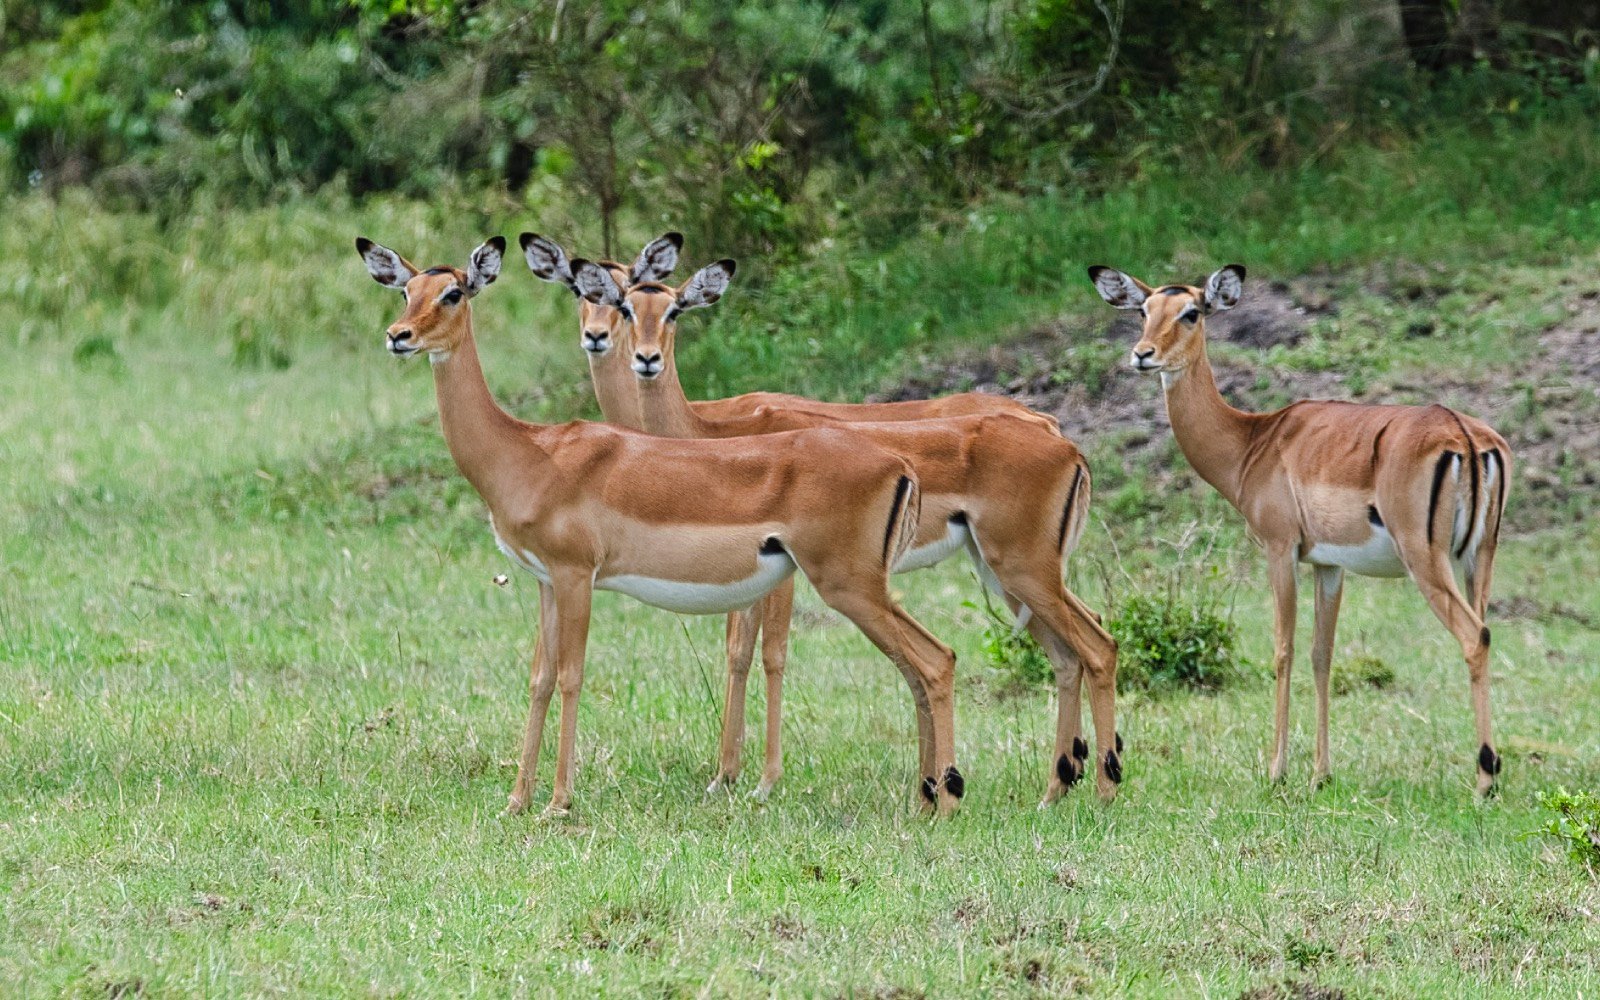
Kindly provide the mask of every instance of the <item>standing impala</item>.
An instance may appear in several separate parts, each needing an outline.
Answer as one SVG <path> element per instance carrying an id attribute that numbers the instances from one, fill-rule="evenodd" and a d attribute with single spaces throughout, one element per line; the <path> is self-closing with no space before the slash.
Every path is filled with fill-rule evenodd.
<path id="1" fill-rule="evenodd" d="M 856 624 L 907 678 L 929 729 L 920 751 L 922 792 L 942 812 L 953 811 L 964 787 L 953 757 L 953 653 L 894 603 L 888 591 L 889 567 L 915 535 L 919 499 L 914 474 L 905 461 L 844 430 L 825 429 L 744 441 L 674 441 L 583 421 L 548 427 L 519 421 L 500 408 L 486 386 L 473 339 L 470 299 L 498 277 L 505 245 L 497 236 L 473 251 L 468 267 L 420 270 L 392 251 L 361 238 L 355 244 L 374 280 L 405 295 L 405 312 L 387 329 L 386 348 L 397 356 L 429 355 L 445 441 L 459 469 L 486 502 L 500 550 L 540 580 L 540 636 L 532 666 L 531 702 L 518 773 L 507 809 L 517 813 L 530 802 L 545 717 L 555 688 L 561 692 L 560 734 L 550 813 L 570 806 L 577 711 L 593 589 L 616 590 L 655 606 L 688 613 L 719 613 L 749 604 L 800 568 L 828 604 Z"/>
<path id="2" fill-rule="evenodd" d="M 1506 441 L 1486 423 L 1441 406 L 1362 405 L 1336 401 L 1301 401 L 1269 414 L 1245 413 L 1226 404 L 1216 386 L 1205 348 L 1205 318 L 1235 305 L 1242 294 L 1244 267 L 1229 264 L 1211 275 L 1204 289 L 1181 284 L 1155 288 L 1110 267 L 1094 266 L 1087 271 L 1099 294 L 1115 308 L 1141 311 L 1145 326 L 1130 358 L 1133 369 L 1160 375 L 1170 422 L 1177 442 L 1194 469 L 1244 515 L 1252 535 L 1265 547 L 1275 603 L 1275 745 L 1269 777 L 1282 779 L 1287 756 L 1289 687 L 1295 626 L 1296 562 L 1310 563 L 1315 573 L 1315 625 L 1312 654 L 1317 700 L 1315 783 L 1329 776 L 1328 720 L 1329 672 L 1344 571 L 1379 577 L 1410 576 L 1438 618 L 1458 641 L 1468 665 L 1479 745 L 1477 789 L 1489 793 L 1502 764 L 1491 740 L 1488 686 L 1489 629 L 1483 624 L 1512 457 Z M 1455 569 L 1464 572 L 1467 596 L 1456 587 Z"/>
<path id="3" fill-rule="evenodd" d="M 914 545 L 896 565 L 897 572 L 930 566 L 965 548 L 988 586 L 1002 595 L 1043 646 L 1056 668 L 1059 700 L 1055 753 L 1045 801 L 1053 800 L 1084 773 L 1089 749 L 1081 737 L 1080 679 L 1088 683 L 1097 742 L 1097 790 L 1109 800 L 1121 776 L 1114 721 L 1115 644 L 1093 615 L 1061 583 L 1062 562 L 1078 541 L 1090 501 L 1088 469 L 1076 447 L 1061 436 L 1054 421 L 1011 403 L 977 415 L 887 421 L 873 420 L 882 410 L 765 394 L 750 405 L 735 407 L 723 400 L 715 416 L 685 399 L 675 364 L 676 317 L 683 311 L 713 305 L 726 290 L 734 270 L 732 260 L 709 265 L 678 289 L 655 281 L 635 281 L 625 291 L 616 279 L 617 269 L 578 260 L 570 263 L 575 286 L 594 307 L 611 309 L 624 320 L 615 340 L 627 342 L 644 430 L 673 437 L 732 439 L 837 423 L 839 414 L 853 417 L 847 426 L 913 463 L 922 489 L 923 515 Z M 722 775 L 737 772 L 748 657 L 730 662 L 729 702 L 724 721 Z M 769 706 L 768 733 L 776 728 L 775 699 Z M 944 405 L 954 410 L 974 405 L 972 399 Z"/>

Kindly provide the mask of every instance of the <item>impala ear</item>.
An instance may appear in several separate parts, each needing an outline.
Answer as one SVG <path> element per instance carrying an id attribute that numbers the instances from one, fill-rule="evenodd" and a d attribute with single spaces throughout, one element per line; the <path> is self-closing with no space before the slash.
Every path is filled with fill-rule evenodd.
<path id="1" fill-rule="evenodd" d="M 732 259 L 723 259 L 701 269 L 679 289 L 675 310 L 679 311 L 710 306 L 716 303 L 725 293 L 736 270 L 736 262 Z"/>
<path id="2" fill-rule="evenodd" d="M 593 262 L 579 258 L 572 261 L 571 266 L 574 279 L 574 287 L 580 296 L 594 304 L 620 308 L 623 303 L 622 291 L 609 270 Z"/>
<path id="3" fill-rule="evenodd" d="M 1233 308 L 1239 301 L 1242 295 L 1242 286 L 1245 275 L 1245 268 L 1241 265 L 1229 264 L 1213 273 L 1207 281 L 1202 298 L 1203 310 L 1208 314 Z"/>
<path id="4" fill-rule="evenodd" d="M 494 236 L 487 240 L 472 252 L 467 270 L 467 281 L 466 294 L 473 297 L 499 277 L 506 245 L 505 239 L 500 236 Z"/>
<path id="5" fill-rule="evenodd" d="M 358 237 L 355 242 L 356 248 L 363 259 L 371 276 L 380 284 L 396 290 L 404 290 L 408 281 L 418 273 L 416 268 L 395 252 L 363 237 Z"/>
<path id="6" fill-rule="evenodd" d="M 1096 289 L 1104 300 L 1115 308 L 1126 310 L 1140 308 L 1152 291 L 1150 286 L 1122 272 L 1103 265 L 1095 265 L 1088 268 L 1088 274 Z"/>
<path id="7" fill-rule="evenodd" d="M 663 281 L 676 268 L 684 237 L 679 232 L 668 232 L 644 247 L 632 267 L 628 278 L 630 285 L 645 281 Z"/>
<path id="8" fill-rule="evenodd" d="M 554 242 L 536 233 L 524 232 L 519 239 L 527 264 L 536 277 L 549 282 L 561 284 L 572 290 L 575 295 L 581 294 L 575 286 L 572 266 L 564 249 Z"/>

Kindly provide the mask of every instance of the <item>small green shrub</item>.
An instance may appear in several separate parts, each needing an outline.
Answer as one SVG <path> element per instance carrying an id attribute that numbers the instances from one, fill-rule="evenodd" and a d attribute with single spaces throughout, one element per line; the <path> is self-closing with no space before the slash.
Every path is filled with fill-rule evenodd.
<path id="1" fill-rule="evenodd" d="M 1017 628 L 1012 617 L 993 606 L 985 589 L 983 605 L 965 601 L 967 606 L 982 611 L 986 619 L 982 634 L 982 650 L 985 660 L 993 667 L 1011 675 L 1019 683 L 1030 686 L 1054 682 L 1054 668 L 1042 648 L 1027 631 Z"/>
<path id="2" fill-rule="evenodd" d="M 1364 688 L 1382 690 L 1392 687 L 1396 679 L 1394 669 L 1380 658 L 1369 654 L 1355 657 L 1345 664 L 1336 663 L 1332 671 L 1331 686 L 1334 695 L 1342 697 Z"/>
<path id="3" fill-rule="evenodd" d="M 1235 628 L 1232 622 L 1210 610 L 1174 596 L 1141 594 L 1125 600 L 1106 627 L 1118 641 L 1118 689 L 1154 690 L 1172 689 L 1215 690 L 1238 678 L 1240 672 L 1235 653 Z"/>
<path id="4" fill-rule="evenodd" d="M 1587 792 L 1570 793 L 1564 788 L 1539 794 L 1539 804 L 1553 814 L 1536 832 L 1563 842 L 1572 858 L 1594 870 L 1600 869 L 1600 796 Z"/>

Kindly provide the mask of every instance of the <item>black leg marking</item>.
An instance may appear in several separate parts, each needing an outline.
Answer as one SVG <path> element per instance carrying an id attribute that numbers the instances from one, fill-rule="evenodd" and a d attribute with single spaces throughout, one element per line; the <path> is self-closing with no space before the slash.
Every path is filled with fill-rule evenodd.
<path id="1" fill-rule="evenodd" d="M 1444 479 L 1452 462 L 1460 457 L 1456 452 L 1449 450 L 1444 450 L 1437 461 L 1430 493 L 1427 529 L 1427 540 L 1429 545 L 1433 545 L 1434 535 L 1434 529 L 1438 502 Z"/>
<path id="2" fill-rule="evenodd" d="M 1500 772 L 1502 763 L 1498 754 L 1487 744 L 1481 745 L 1478 757 L 1478 763 L 1480 770 L 1490 775 L 1496 775 Z"/>
<path id="3" fill-rule="evenodd" d="M 1122 775 L 1119 758 L 1115 751 L 1108 751 L 1105 761 L 1105 767 L 1107 776 L 1113 783 L 1121 783 L 1122 779 Z"/>
<path id="4" fill-rule="evenodd" d="M 1114 734 L 1115 738 L 1115 749 L 1119 755 L 1123 752 L 1124 745 L 1119 731 Z"/>
<path id="5" fill-rule="evenodd" d="M 963 798 L 965 789 L 964 778 L 955 766 L 951 765 L 944 774 L 944 784 L 947 791 L 957 799 Z"/>
<path id="6" fill-rule="evenodd" d="M 936 801 L 936 783 L 934 778 L 930 777 L 923 777 L 921 785 L 921 792 L 925 800 L 931 803 Z"/>
<path id="7" fill-rule="evenodd" d="M 1487 626 L 1483 626 L 1480 632 L 1480 641 L 1482 645 L 1486 647 L 1490 645 L 1491 639 L 1491 633 Z"/>
<path id="8" fill-rule="evenodd" d="M 1072 754 L 1078 761 L 1086 761 L 1089 752 L 1086 741 L 1080 737 L 1074 737 L 1073 743 Z"/>
<path id="9" fill-rule="evenodd" d="M 1080 777 L 1080 772 L 1074 765 L 1071 756 L 1064 754 L 1058 757 L 1056 764 L 1056 774 L 1059 781 L 1065 786 L 1069 787 L 1077 782 Z"/>

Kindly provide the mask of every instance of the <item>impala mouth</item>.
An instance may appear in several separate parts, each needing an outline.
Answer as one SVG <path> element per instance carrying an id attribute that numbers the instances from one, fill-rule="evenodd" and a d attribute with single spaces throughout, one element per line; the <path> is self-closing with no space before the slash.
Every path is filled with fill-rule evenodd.
<path id="1" fill-rule="evenodd" d="M 610 351 L 611 344 L 608 336 L 594 338 L 585 333 L 583 340 L 583 349 L 587 352 L 594 355 L 602 355 Z"/>
<path id="2" fill-rule="evenodd" d="M 1166 368 L 1163 363 L 1153 358 L 1135 356 L 1130 358 L 1130 366 L 1135 370 L 1144 373 L 1158 372 Z"/>
<path id="3" fill-rule="evenodd" d="M 641 378 L 649 380 L 657 378 L 663 369 L 662 363 L 658 361 L 648 362 L 635 360 L 631 366 L 633 371 Z"/>
<path id="4" fill-rule="evenodd" d="M 387 345 L 387 350 L 393 355 L 399 357 L 406 357 L 418 353 L 417 347 L 394 341 L 390 339 Z"/>

